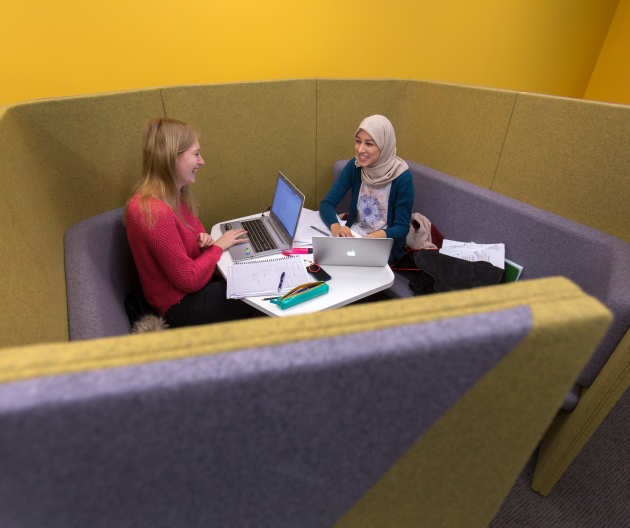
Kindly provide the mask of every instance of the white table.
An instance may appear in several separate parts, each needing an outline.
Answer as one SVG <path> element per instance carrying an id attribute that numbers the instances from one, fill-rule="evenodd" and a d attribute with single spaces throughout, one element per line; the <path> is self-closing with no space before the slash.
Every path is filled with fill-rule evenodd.
<path id="1" fill-rule="evenodd" d="M 394 274 L 390 267 L 324 266 L 322 268 L 332 277 L 328 282 L 330 290 L 325 294 L 283 310 L 273 303 L 262 300 L 264 297 L 247 297 L 242 300 L 264 313 L 271 316 L 285 316 L 308 313 L 340 307 L 388 288 L 394 283 Z M 224 251 L 222 256 L 218 263 L 218 267 L 223 276 L 227 277 L 227 270 L 233 261 L 229 251 Z M 215 239 L 222 235 L 218 223 L 212 227 L 211 236 Z M 312 262 L 312 254 L 302 255 L 306 266 Z M 256 217 L 257 215 L 230 220 L 234 221 Z"/>

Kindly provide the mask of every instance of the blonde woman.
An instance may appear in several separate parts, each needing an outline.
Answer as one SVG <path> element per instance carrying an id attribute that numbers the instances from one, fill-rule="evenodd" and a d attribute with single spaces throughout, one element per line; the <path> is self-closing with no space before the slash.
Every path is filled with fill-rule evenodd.
<path id="1" fill-rule="evenodd" d="M 144 296 L 150 305 L 173 327 L 208 323 L 259 315 L 256 311 L 241 301 L 225 299 L 225 281 L 212 280 L 216 265 L 224 250 L 241 241 L 247 235 L 243 229 L 229 231 L 216 240 L 211 238 L 196 215 L 189 187 L 195 180 L 199 169 L 205 165 L 201 152 L 197 133 L 186 123 L 171 118 L 159 118 L 148 121 L 143 134 L 143 177 L 126 207 L 126 228 L 128 240 L 138 272 Z"/>

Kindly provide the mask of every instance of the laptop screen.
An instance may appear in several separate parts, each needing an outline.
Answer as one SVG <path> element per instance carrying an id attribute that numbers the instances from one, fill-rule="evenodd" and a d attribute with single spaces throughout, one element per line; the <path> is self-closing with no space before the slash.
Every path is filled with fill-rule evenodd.
<path id="1" fill-rule="evenodd" d="M 280 174 L 278 177 L 272 204 L 271 212 L 280 222 L 291 238 L 293 238 L 297 225 L 301 211 L 303 202 L 303 195 L 298 191 Z"/>

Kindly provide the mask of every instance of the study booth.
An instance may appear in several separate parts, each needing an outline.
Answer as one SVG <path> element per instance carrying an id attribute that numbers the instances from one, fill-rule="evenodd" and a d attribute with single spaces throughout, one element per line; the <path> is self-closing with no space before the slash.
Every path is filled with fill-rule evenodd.
<path id="1" fill-rule="evenodd" d="M 173 88 L 36 102 L 1 109 L 0 170 L 9 176 L 1 210 L 6 228 L 1 241 L 16 258 L 4 260 L 5 347 L 2 351 L 0 519 L 25 526 L 114 525 L 232 525 L 305 526 L 433 525 L 506 526 L 525 511 L 531 520 L 548 504 L 558 513 L 603 485 L 615 496 L 614 478 L 623 487 L 623 450 L 611 450 L 609 438 L 625 434 L 628 384 L 627 258 L 628 224 L 624 219 L 630 123 L 628 107 L 420 81 L 307 80 Z M 417 182 L 418 205 L 448 237 L 473 240 L 480 231 L 518 253 L 531 275 L 514 284 L 347 307 L 315 313 L 126 336 L 129 326 L 111 335 L 102 330 L 130 279 L 118 276 L 117 248 L 123 250 L 121 210 L 139 171 L 139 136 L 146 119 L 165 113 L 196 124 L 204 147 L 216 153 L 211 174 L 194 184 L 205 226 L 261 210 L 279 168 L 291 175 L 307 197 L 307 207 L 314 210 L 334 179 L 334 162 L 349 158 L 354 127 L 366 114 L 383 112 L 395 122 L 399 154 L 409 160 Z M 100 214 L 99 241 L 86 227 L 81 248 L 82 266 L 64 273 L 63 233 Z M 78 310 L 82 323 L 102 333 L 67 342 L 72 283 L 88 287 Z M 40 213 L 28 219 L 17 213 L 16 199 L 29 196 Z M 583 378 L 572 411 L 559 411 L 579 378 Z M 534 454 L 534 493 L 530 475 L 518 475 Z M 616 462 L 592 472 L 589 457 L 609 461 Z M 623 514 L 622 502 L 613 500 L 606 513 Z M 98 270 L 99 291 L 83 272 Z M 261 135 L 276 138 L 273 148 L 259 145 Z M 569 279 L 547 278 L 556 268 Z M 101 310 L 96 301 L 105 297 L 112 303 Z"/>

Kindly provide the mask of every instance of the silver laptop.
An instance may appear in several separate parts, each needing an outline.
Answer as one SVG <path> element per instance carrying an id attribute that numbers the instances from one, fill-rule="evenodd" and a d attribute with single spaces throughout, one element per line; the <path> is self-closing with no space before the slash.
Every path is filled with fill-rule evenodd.
<path id="1" fill-rule="evenodd" d="M 277 253 L 291 248 L 304 202 L 304 195 L 299 190 L 283 173 L 279 171 L 270 213 L 256 218 L 244 221 L 227 222 L 220 225 L 222 234 L 231 229 L 238 229 L 242 228 L 248 231 L 247 240 L 228 249 L 232 257 L 236 261 Z"/>
<path id="2" fill-rule="evenodd" d="M 312 237 L 314 261 L 320 265 L 334 265 L 367 266 L 375 267 L 387 265 L 393 243 L 393 238 L 361 238 L 339 237 Z"/>

